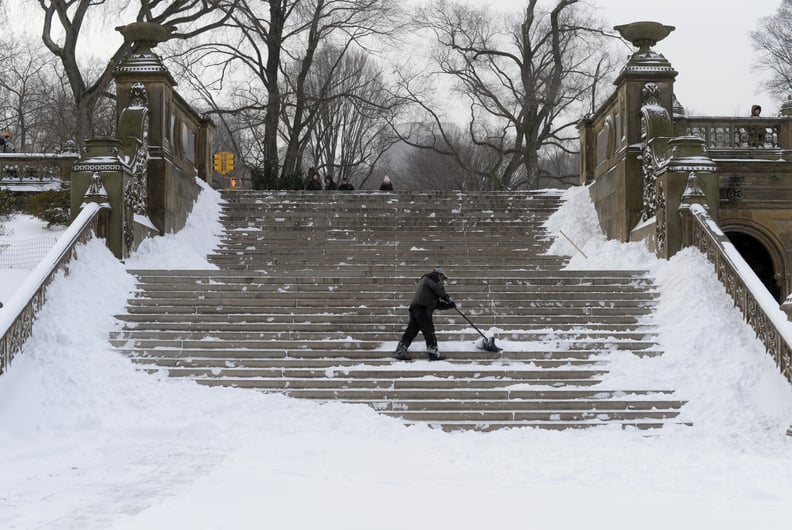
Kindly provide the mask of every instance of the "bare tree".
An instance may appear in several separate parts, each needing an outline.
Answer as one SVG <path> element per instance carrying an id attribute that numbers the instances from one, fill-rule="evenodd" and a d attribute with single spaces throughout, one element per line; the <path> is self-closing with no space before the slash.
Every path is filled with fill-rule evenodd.
<path id="1" fill-rule="evenodd" d="M 33 151 L 37 149 L 37 139 L 40 128 L 39 119 L 44 113 L 46 106 L 46 98 L 49 88 L 48 76 L 53 72 L 53 61 L 45 50 L 36 48 L 32 43 L 12 36 L 0 40 L 0 50 L 15 50 L 0 59 L 0 128 L 11 133 L 17 151 Z"/>
<path id="2" fill-rule="evenodd" d="M 328 101 L 308 85 L 316 63 L 317 53 L 323 45 L 330 45 L 342 51 L 339 60 L 351 49 L 366 49 L 375 39 L 385 36 L 394 28 L 398 2 L 393 0 L 271 0 L 257 3 L 250 0 L 239 4 L 223 39 L 214 39 L 183 51 L 179 58 L 185 72 L 199 70 L 209 74 L 192 80 L 213 92 L 211 105 L 216 115 L 236 114 L 240 119 L 237 124 L 247 123 L 248 127 L 242 134 L 249 150 L 246 160 L 263 162 L 263 171 L 257 171 L 260 180 L 254 182 L 254 187 L 286 177 L 300 175 L 306 147 L 316 125 L 319 109 Z M 333 69 L 340 67 L 341 62 L 331 65 Z M 332 92 L 331 99 L 338 99 L 338 94 Z"/>
<path id="3" fill-rule="evenodd" d="M 751 39 L 758 56 L 755 66 L 757 70 L 768 72 L 770 76 L 769 82 L 763 86 L 771 95 L 783 97 L 792 92 L 792 0 L 783 0 L 774 15 L 761 18 L 757 24 L 757 29 L 751 32 Z"/>
<path id="4" fill-rule="evenodd" d="M 36 143 L 41 152 L 51 152 L 69 144 L 78 147 L 74 143 L 77 119 L 77 111 L 68 80 L 58 65 L 54 65 L 47 85 L 47 90 L 43 97 L 44 101 L 38 117 L 38 128 L 36 132 Z"/>
<path id="5" fill-rule="evenodd" d="M 405 169 L 401 179 L 404 186 L 416 190 L 462 190 L 465 186 L 465 170 L 457 161 L 453 155 L 445 154 L 432 150 L 414 148 L 407 159 Z"/>
<path id="6" fill-rule="evenodd" d="M 173 56 L 180 69 L 179 75 L 186 78 L 210 108 L 212 113 L 220 118 L 234 140 L 236 150 L 247 164 L 255 168 L 252 187 L 259 189 L 269 187 L 269 183 L 278 181 L 280 166 L 279 145 L 280 123 L 283 105 L 281 92 L 283 87 L 281 72 L 285 44 L 294 39 L 306 28 L 299 15 L 299 0 L 244 0 L 239 2 L 222 32 L 203 42 L 195 43 Z"/>
<path id="7" fill-rule="evenodd" d="M 389 124 L 392 115 L 398 113 L 399 103 L 386 88 L 383 72 L 366 53 L 360 50 L 344 50 L 329 46 L 324 48 L 317 54 L 316 65 L 308 79 L 308 91 L 318 103 L 312 132 L 307 138 L 306 155 L 312 166 L 332 174 L 338 179 L 347 178 L 359 187 L 365 184 L 370 177 L 378 161 L 398 139 L 392 134 Z"/>
<path id="8" fill-rule="evenodd" d="M 508 189 L 520 187 L 534 188 L 538 183 L 540 154 L 548 145 L 569 150 L 578 118 L 589 106 L 587 100 L 593 85 L 613 68 L 601 43 L 606 33 L 581 7 L 579 0 L 557 0 L 548 12 L 537 6 L 537 0 L 529 0 L 521 18 L 496 19 L 484 9 L 475 9 L 456 1 L 436 0 L 417 17 L 433 34 L 437 43 L 434 60 L 441 74 L 453 80 L 455 92 L 467 103 L 468 133 L 474 145 L 491 151 L 495 156 L 487 167 L 469 167 L 458 150 L 444 150 L 454 144 L 445 132 L 443 116 L 430 104 L 416 87 L 414 78 L 402 77 L 402 89 L 432 122 L 433 142 L 424 145 L 455 156 L 460 164 L 492 181 L 496 187 Z"/>
<path id="9" fill-rule="evenodd" d="M 303 54 L 291 52 L 293 60 L 291 68 L 284 69 L 288 90 L 285 95 L 282 117 L 286 147 L 282 171 L 284 175 L 300 173 L 303 155 L 307 141 L 316 123 L 317 113 L 323 106 L 326 100 L 321 94 L 311 93 L 307 84 L 308 76 L 315 67 L 316 56 L 321 44 L 333 42 L 340 53 L 336 53 L 336 60 L 329 64 L 326 80 L 331 83 L 347 51 L 356 47 L 365 49 L 373 37 L 386 36 L 394 31 L 399 10 L 397 0 L 308 0 L 303 3 L 306 31 L 302 33 Z M 339 95 L 331 93 L 329 97 L 335 99 Z"/>
<path id="10" fill-rule="evenodd" d="M 76 128 L 76 139 L 79 143 L 94 133 L 94 114 L 101 98 L 113 97 L 109 90 L 112 80 L 112 73 L 131 49 L 130 43 L 123 43 L 113 51 L 104 68 L 93 76 L 89 76 L 78 59 L 78 47 L 89 17 L 99 19 L 114 10 L 133 9 L 135 21 L 152 22 L 186 28 L 172 33 L 172 38 L 187 39 L 222 25 L 234 8 L 236 0 L 135 0 L 115 4 L 106 0 L 37 0 L 44 14 L 42 37 L 45 46 L 60 60 L 71 89 L 77 113 Z"/>
<path id="11" fill-rule="evenodd" d="M 480 178 L 480 168 L 494 167 L 497 163 L 497 158 L 491 150 L 476 145 L 464 131 L 454 124 L 443 124 L 443 136 L 450 143 L 436 146 L 439 148 L 414 147 L 440 141 L 438 134 L 425 134 L 424 138 L 415 138 L 408 152 L 402 178 L 405 185 L 413 189 L 426 190 L 442 190 L 483 191 L 492 189 L 492 181 Z"/>

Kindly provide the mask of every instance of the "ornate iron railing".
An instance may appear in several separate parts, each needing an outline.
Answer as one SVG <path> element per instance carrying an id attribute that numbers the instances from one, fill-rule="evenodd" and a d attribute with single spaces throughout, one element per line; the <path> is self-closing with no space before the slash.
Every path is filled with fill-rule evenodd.
<path id="1" fill-rule="evenodd" d="M 705 207 L 699 203 L 684 205 L 680 210 L 683 220 L 683 246 L 695 246 L 713 263 L 718 278 L 743 314 L 745 319 L 752 327 L 787 379 L 792 383 L 792 324 L 773 297 L 709 214 Z"/>
<path id="2" fill-rule="evenodd" d="M 101 207 L 98 203 L 89 203 L 84 206 L 81 212 L 48 253 L 0 310 L 0 375 L 5 372 L 16 354 L 21 350 L 24 343 L 30 337 L 36 316 L 46 300 L 46 290 L 55 273 L 68 264 L 72 258 L 77 244 L 87 241 L 96 233 L 98 217 Z"/>

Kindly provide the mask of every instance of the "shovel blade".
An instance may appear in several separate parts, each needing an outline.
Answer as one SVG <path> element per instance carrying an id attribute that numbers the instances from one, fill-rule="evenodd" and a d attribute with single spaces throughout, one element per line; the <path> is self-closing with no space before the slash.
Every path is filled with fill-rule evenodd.
<path id="1" fill-rule="evenodd" d="M 495 338 L 483 338 L 478 345 L 478 348 L 484 350 L 497 353 L 503 350 L 500 348 L 495 344 Z"/>

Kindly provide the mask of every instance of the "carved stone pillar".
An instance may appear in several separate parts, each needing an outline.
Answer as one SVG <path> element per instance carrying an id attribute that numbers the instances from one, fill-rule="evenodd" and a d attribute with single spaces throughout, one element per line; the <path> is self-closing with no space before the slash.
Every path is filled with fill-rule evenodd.
<path id="1" fill-rule="evenodd" d="M 657 212 L 657 246 L 656 250 L 658 257 L 668 259 L 683 247 L 683 232 L 682 219 L 677 212 L 684 201 L 690 201 L 695 191 L 696 200 L 705 204 L 713 219 L 717 221 L 719 208 L 718 181 L 715 173 L 716 165 L 707 154 L 703 140 L 697 137 L 686 136 L 670 139 L 668 145 L 671 156 L 657 180 L 658 207 Z M 691 183 L 691 173 L 694 177 Z M 695 184 L 695 188 L 690 187 Z"/>
<path id="2" fill-rule="evenodd" d="M 104 227 L 108 248 L 120 259 L 126 259 L 130 250 L 125 236 L 131 229 L 132 214 L 125 205 L 124 190 L 133 181 L 131 168 L 118 157 L 122 151 L 122 143 L 119 139 L 103 138 L 95 138 L 87 141 L 82 155 L 72 168 L 71 181 L 71 218 L 76 218 L 86 201 L 100 202 L 109 210 L 103 219 Z"/>

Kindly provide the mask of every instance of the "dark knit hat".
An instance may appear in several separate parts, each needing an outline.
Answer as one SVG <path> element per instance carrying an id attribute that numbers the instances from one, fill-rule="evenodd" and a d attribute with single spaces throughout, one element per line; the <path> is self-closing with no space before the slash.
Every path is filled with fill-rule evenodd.
<path id="1" fill-rule="evenodd" d="M 444 278 L 448 279 L 448 277 L 446 273 L 443 268 L 439 267 L 435 267 L 432 272 L 433 272 L 444 277 Z"/>

